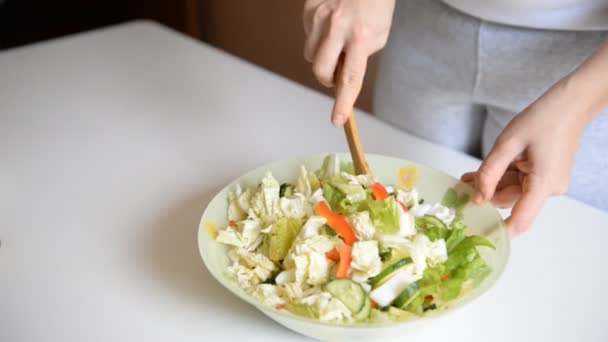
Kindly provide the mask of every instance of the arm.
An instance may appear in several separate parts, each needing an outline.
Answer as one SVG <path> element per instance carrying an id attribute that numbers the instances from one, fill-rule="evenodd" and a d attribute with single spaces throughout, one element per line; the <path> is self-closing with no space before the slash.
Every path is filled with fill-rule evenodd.
<path id="1" fill-rule="evenodd" d="M 489 200 L 501 207 L 513 207 L 512 212 L 507 221 L 511 234 L 516 235 L 527 230 L 532 223 L 548 197 L 562 194 L 567 191 L 571 171 L 581 136 L 585 127 L 595 119 L 608 105 L 608 43 L 607 42 L 573 72 L 562 79 L 511 121 L 505 128 L 477 172 L 471 172 L 463 175 L 461 180 L 473 184 L 476 190 L 474 201 L 479 204 Z"/>

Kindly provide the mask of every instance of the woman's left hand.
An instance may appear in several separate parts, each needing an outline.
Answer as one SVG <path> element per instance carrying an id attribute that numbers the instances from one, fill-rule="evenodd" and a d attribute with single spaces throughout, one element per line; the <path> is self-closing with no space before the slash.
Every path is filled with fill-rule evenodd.
<path id="1" fill-rule="evenodd" d="M 472 184 L 476 190 L 472 200 L 478 204 L 491 200 L 496 206 L 503 208 L 513 208 L 511 215 L 506 221 L 512 236 L 525 232 L 531 225 L 548 197 L 564 194 L 567 190 L 571 171 L 583 129 L 589 120 L 589 109 L 573 98 L 569 78 L 565 78 L 512 120 L 501 133 L 492 149 L 477 171 L 463 174 L 462 181 Z"/>

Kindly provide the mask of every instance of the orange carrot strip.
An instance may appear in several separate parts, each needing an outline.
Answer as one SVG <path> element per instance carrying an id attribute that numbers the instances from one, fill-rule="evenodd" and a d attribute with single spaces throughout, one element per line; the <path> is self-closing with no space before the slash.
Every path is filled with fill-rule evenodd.
<path id="1" fill-rule="evenodd" d="M 352 246 L 357 240 L 356 236 L 353 229 L 349 223 L 343 216 L 333 212 L 329 207 L 326 202 L 320 202 L 316 209 L 316 215 L 326 218 L 328 226 L 335 231 L 338 235 L 344 239 L 345 243 Z"/>
<path id="2" fill-rule="evenodd" d="M 397 201 L 400 205 L 404 211 L 404 212 L 408 212 L 409 210 L 408 206 L 404 203 L 398 200 Z"/>
<path id="3" fill-rule="evenodd" d="M 351 262 L 351 258 L 352 246 L 345 244 L 340 248 L 339 252 L 340 256 L 340 260 L 336 272 L 336 279 L 340 279 L 347 278 Z"/>
<path id="4" fill-rule="evenodd" d="M 335 248 L 330 251 L 326 253 L 326 258 L 332 261 L 337 262 L 340 260 L 340 256 L 338 251 Z"/>
<path id="5" fill-rule="evenodd" d="M 390 196 L 388 192 L 386 190 L 380 183 L 377 182 L 373 184 L 371 188 L 372 192 L 373 195 L 376 200 L 384 200 Z"/>

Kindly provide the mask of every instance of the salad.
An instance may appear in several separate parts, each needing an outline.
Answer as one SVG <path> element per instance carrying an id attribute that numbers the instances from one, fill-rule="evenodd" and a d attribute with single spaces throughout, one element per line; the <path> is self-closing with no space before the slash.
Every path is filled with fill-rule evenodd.
<path id="1" fill-rule="evenodd" d="M 381 184 L 370 175 L 354 175 L 352 163 L 341 162 L 335 154 L 325 158 L 321 168 L 314 173 L 301 166 L 300 176 L 292 183 L 280 183 L 268 172 L 256 189 L 243 189 L 238 184 L 228 197 L 228 225 L 216 232 L 216 241 L 229 246 L 227 253 L 231 262 L 226 274 L 255 299 L 266 305 L 325 322 L 348 324 L 363 322 L 397 321 L 417 318 L 433 310 L 440 310 L 484 279 L 492 271 L 479 253 L 477 247 L 495 248 L 490 242 L 481 236 L 467 236 L 461 210 L 469 199 L 468 194 L 458 194 L 453 188 L 447 191 L 442 203 L 426 203 L 415 188 Z"/>

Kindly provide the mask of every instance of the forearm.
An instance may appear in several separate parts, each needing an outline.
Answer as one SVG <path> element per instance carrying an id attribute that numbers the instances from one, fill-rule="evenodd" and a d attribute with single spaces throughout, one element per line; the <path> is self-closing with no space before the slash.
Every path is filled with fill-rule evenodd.
<path id="1" fill-rule="evenodd" d="M 608 107 L 608 40 L 597 50 L 581 65 L 563 80 L 569 100 L 573 102 L 580 110 L 578 114 L 585 125 L 590 123 Z"/>

